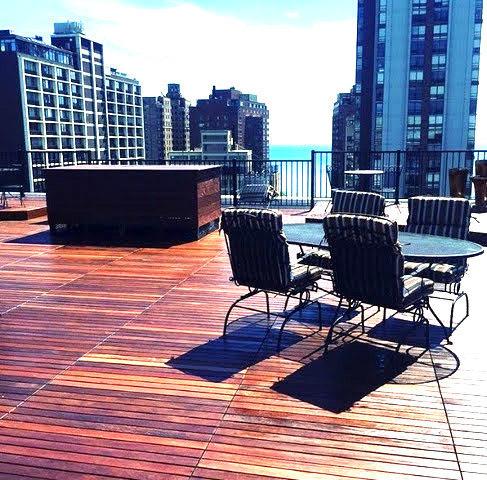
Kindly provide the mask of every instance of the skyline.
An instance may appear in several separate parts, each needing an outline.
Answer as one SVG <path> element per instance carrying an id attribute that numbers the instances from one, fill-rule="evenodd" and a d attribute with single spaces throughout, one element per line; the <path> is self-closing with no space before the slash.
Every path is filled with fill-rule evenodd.
<path id="1" fill-rule="evenodd" d="M 180 83 L 182 93 L 194 105 L 199 98 L 208 98 L 213 84 L 218 88 L 234 88 L 256 94 L 259 100 L 267 104 L 270 112 L 270 143 L 276 145 L 331 144 L 331 131 L 333 104 L 338 93 L 348 91 L 355 80 L 356 0 L 345 0 L 338 5 L 334 2 L 307 1 L 305 5 L 289 0 L 280 1 L 272 0 L 261 6 L 256 0 L 231 2 L 196 0 L 183 2 L 175 0 L 160 1 L 150 0 L 138 1 L 52 0 L 46 5 L 27 0 L 6 5 L 1 28 L 10 29 L 15 33 L 29 36 L 42 35 L 49 44 L 53 22 L 70 20 L 83 22 L 86 36 L 103 44 L 107 68 L 115 64 L 122 71 L 140 80 L 143 96 L 155 96 L 165 89 L 167 83 Z M 476 148 L 487 148 L 487 103 L 482 92 L 484 62 L 481 58 Z M 310 122 L 305 128 L 298 128 L 304 118 Z"/>

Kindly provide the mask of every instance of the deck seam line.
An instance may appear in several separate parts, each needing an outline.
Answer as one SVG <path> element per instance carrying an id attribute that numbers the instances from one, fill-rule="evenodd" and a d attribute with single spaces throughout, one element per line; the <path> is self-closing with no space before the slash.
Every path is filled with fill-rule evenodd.
<path id="1" fill-rule="evenodd" d="M 169 293 L 183 284 L 192 276 L 211 262 L 220 255 L 220 251 L 190 273 L 184 278 L 174 285 L 141 311 L 112 332 L 87 351 L 80 356 L 38 388 L 22 401 L 11 409 L 0 416 L 0 421 L 20 407 L 48 385 L 75 365 L 84 356 L 88 354 L 108 340 L 122 329 L 132 322 L 136 321 L 138 317 L 144 313 L 162 299 Z M 144 250 L 146 247 L 140 247 L 132 250 L 125 255 L 99 266 L 94 269 L 84 273 L 69 281 L 34 298 L 15 307 L 17 308 L 37 299 L 42 296 L 47 295 L 81 278 L 109 265 L 114 262 L 118 261 Z"/>
<path id="2" fill-rule="evenodd" d="M 20 308 L 43 297 L 76 281 L 111 264 L 135 253 L 143 248 L 136 248 L 128 252 L 124 255 L 119 257 L 81 274 L 74 278 L 65 282 L 50 290 L 44 292 L 24 302 L 13 307 L 4 313 L 8 313 L 18 308 Z M 61 371 L 56 374 L 46 382 L 29 395 L 22 401 L 0 416 L 0 421 L 7 417 L 10 414 L 14 412 L 17 408 L 21 406 L 59 376 L 63 374 L 77 362 L 82 357 L 79 357 Z M 85 352 L 82 356 L 90 352 L 93 349 L 90 349 L 89 352 Z M 62 248 L 66 245 L 62 245 L 58 248 Z M 0 317 L 5 314 L 1 313 Z M 95 349 L 98 344 L 94 347 Z"/>
<path id="3" fill-rule="evenodd" d="M 1 266 L 0 271 L 3 271 L 5 267 L 13 266 L 23 261 L 27 261 L 33 258 L 42 256 L 47 253 L 56 251 L 63 247 L 63 245 L 59 245 L 54 249 L 33 254 L 14 261 Z M 0 312 L 0 317 L 1 317 L 10 312 L 30 301 L 34 300 L 46 293 L 50 293 L 53 289 L 52 289 L 47 292 L 43 292 L 36 296 L 29 299 L 22 303 L 9 308 L 7 310 Z M 55 288 L 63 287 L 63 285 L 60 286 Z M 0 242 L 2 244 L 5 242 Z"/>
<path id="4" fill-rule="evenodd" d="M 232 404 L 244 381 L 249 369 L 252 367 L 250 366 L 245 369 L 245 373 L 242 374 L 240 381 L 227 405 L 227 406 L 222 414 L 221 418 L 211 434 L 209 439 L 205 447 L 191 473 L 189 478 L 193 478 L 194 474 L 196 470 L 199 466 L 204 456 L 213 440 L 214 436 L 225 420 L 226 415 Z M 264 336 L 259 347 L 255 352 L 254 359 L 258 358 L 258 355 L 265 343 L 277 319 L 277 315 L 274 315 L 274 320 Z"/>
<path id="5" fill-rule="evenodd" d="M 429 353 L 433 368 L 433 369 L 438 387 L 438 389 L 442 403 L 452 442 L 452 446 L 454 451 L 456 460 L 457 462 L 461 480 L 463 480 L 463 473 L 455 442 L 453 431 L 450 421 L 442 390 L 440 383 L 440 380 L 438 376 L 433 358 L 430 349 Z"/>

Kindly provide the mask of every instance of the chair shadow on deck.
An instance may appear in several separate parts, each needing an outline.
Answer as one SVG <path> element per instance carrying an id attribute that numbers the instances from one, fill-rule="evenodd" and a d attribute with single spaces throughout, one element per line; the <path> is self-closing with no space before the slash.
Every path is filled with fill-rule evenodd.
<path id="1" fill-rule="evenodd" d="M 209 341 L 192 349 L 185 353 L 168 361 L 168 365 L 190 375 L 197 376 L 212 382 L 223 382 L 238 373 L 275 354 L 275 343 L 273 349 L 263 347 L 268 342 L 274 342 L 275 338 L 268 327 L 265 315 L 258 314 L 240 318 L 230 324 L 227 335 Z M 283 345 L 289 346 L 301 340 L 301 336 L 291 332 L 284 331 L 282 338 Z"/>
<path id="2" fill-rule="evenodd" d="M 227 335 L 209 341 L 192 349 L 185 353 L 168 361 L 168 365 L 188 374 L 197 376 L 212 382 L 221 382 L 246 369 L 264 360 L 277 354 L 276 350 L 278 334 L 282 319 L 278 318 L 272 328 L 268 328 L 266 316 L 262 314 L 254 314 L 240 317 L 229 324 Z M 318 332 L 317 308 L 314 304 L 294 315 L 282 333 L 281 345 L 283 351 L 301 342 L 307 337 L 318 336 L 317 342 L 323 345 L 324 339 L 323 332 Z M 323 325 L 329 326 L 336 308 L 322 303 Z M 293 331 L 299 328 L 299 332 Z"/>
<path id="3" fill-rule="evenodd" d="M 398 318 L 394 317 L 390 317 L 376 325 L 367 332 L 368 337 L 383 341 L 390 342 L 395 344 L 406 335 L 404 339 L 404 344 L 413 347 L 424 347 L 425 343 L 425 325 L 421 325 L 413 329 L 411 320 Z M 440 345 L 445 338 L 444 332 L 442 328 L 431 321 L 429 328 L 430 343 L 430 347 L 434 348 Z"/>
<path id="4" fill-rule="evenodd" d="M 349 409 L 358 401 L 387 383 L 391 382 L 396 376 L 404 372 L 415 361 L 411 356 L 365 342 L 357 340 L 349 343 L 345 343 L 310 362 L 295 372 L 274 384 L 271 388 L 277 392 L 335 413 L 340 413 Z"/>

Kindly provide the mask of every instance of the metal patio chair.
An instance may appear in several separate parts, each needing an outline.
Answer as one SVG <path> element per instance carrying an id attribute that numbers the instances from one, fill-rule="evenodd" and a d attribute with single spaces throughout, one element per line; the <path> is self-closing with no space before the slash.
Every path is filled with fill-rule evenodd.
<path id="1" fill-rule="evenodd" d="M 413 313 L 413 324 L 407 334 L 398 342 L 397 351 L 411 330 L 421 324 L 426 325 L 426 347 L 429 348 L 429 322 L 424 313 L 424 309 L 430 309 L 429 296 L 433 291 L 433 281 L 404 273 L 404 258 L 398 240 L 398 224 L 385 218 L 346 214 L 331 214 L 324 219 L 324 226 L 333 264 L 333 278 L 334 290 L 340 297 L 334 320 L 329 330 L 325 345 L 325 353 L 333 337 L 334 328 L 344 318 L 338 314 L 345 300 L 348 304 L 347 313 L 360 307 L 362 332 L 364 332 L 365 311 L 363 303 L 386 309 L 391 309 L 397 312 Z M 439 318 L 432 312 L 442 327 L 446 338 L 448 337 L 447 330 Z M 358 326 L 354 326 L 338 336 L 346 335 Z"/>
<path id="2" fill-rule="evenodd" d="M 282 333 L 285 325 L 295 313 L 315 302 L 311 297 L 311 293 L 317 291 L 317 282 L 321 275 L 321 270 L 316 267 L 309 267 L 302 265 L 291 265 L 287 242 L 282 230 L 282 214 L 271 210 L 230 208 L 222 211 L 221 228 L 224 232 L 232 270 L 231 280 L 237 285 L 247 287 L 248 291 L 233 303 L 226 314 L 223 332 L 226 336 L 230 314 L 235 307 L 266 314 L 269 323 L 271 316 L 269 294 L 285 297 L 284 309 L 282 313 L 272 314 L 284 318 L 279 335 L 278 344 L 279 350 Z M 239 305 L 239 303 L 250 298 L 262 292 L 266 299 L 266 310 Z M 287 312 L 288 302 L 294 298 L 298 303 L 296 307 Z M 319 329 L 322 329 L 321 309 L 320 302 L 316 302 L 318 306 L 319 324 Z"/>
<path id="3" fill-rule="evenodd" d="M 251 184 L 247 184 L 242 187 L 240 191 L 237 203 L 237 207 L 242 208 L 258 208 L 267 209 L 275 196 L 275 191 L 273 187 L 266 183 L 253 183 Z"/>
<path id="4" fill-rule="evenodd" d="M 345 190 L 333 190 L 332 205 L 331 214 L 341 213 L 350 214 L 359 214 L 375 216 L 383 216 L 385 209 L 385 198 L 377 193 L 349 191 Z M 331 272 L 331 259 L 329 250 L 314 250 L 301 256 L 299 262 L 300 264 L 319 267 L 328 272 Z"/>
<path id="5" fill-rule="evenodd" d="M 22 174 L 21 165 L 13 164 L 9 165 L 0 165 L 0 208 L 8 208 L 8 197 L 14 198 L 17 193 L 21 206 L 24 206 L 25 189 L 21 179 Z"/>
<path id="6" fill-rule="evenodd" d="M 414 233 L 443 236 L 458 239 L 467 239 L 469 230 L 471 211 L 471 207 L 468 200 L 461 198 L 431 197 L 413 197 L 408 199 L 408 218 L 405 230 Z M 406 272 L 430 279 L 435 283 L 435 289 L 452 295 L 454 298 L 440 297 L 441 299 L 451 301 L 450 316 L 450 336 L 453 329 L 453 322 L 456 303 L 464 297 L 466 304 L 465 316 L 459 322 L 463 322 L 469 315 L 469 298 L 466 292 L 461 290 L 461 282 L 467 270 L 467 263 L 465 259 L 439 263 L 431 263 L 425 268 L 418 268 L 418 262 L 406 262 L 405 267 Z"/>

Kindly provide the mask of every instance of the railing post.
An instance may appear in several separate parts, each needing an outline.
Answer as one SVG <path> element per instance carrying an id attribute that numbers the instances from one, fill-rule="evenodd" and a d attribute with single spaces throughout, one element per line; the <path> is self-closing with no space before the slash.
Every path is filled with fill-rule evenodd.
<path id="1" fill-rule="evenodd" d="M 315 182 L 316 178 L 315 163 L 315 159 L 316 151 L 312 149 L 311 154 L 311 175 L 310 196 L 310 209 L 313 209 L 315 205 Z"/>
<path id="2" fill-rule="evenodd" d="M 400 186 L 401 164 L 401 151 L 397 149 L 396 154 L 396 160 L 395 191 L 395 204 L 399 206 Z"/>
<path id="3" fill-rule="evenodd" d="M 237 159 L 233 157 L 232 162 L 232 185 L 233 205 L 235 207 L 237 207 L 237 192 L 238 188 L 237 181 Z"/>

